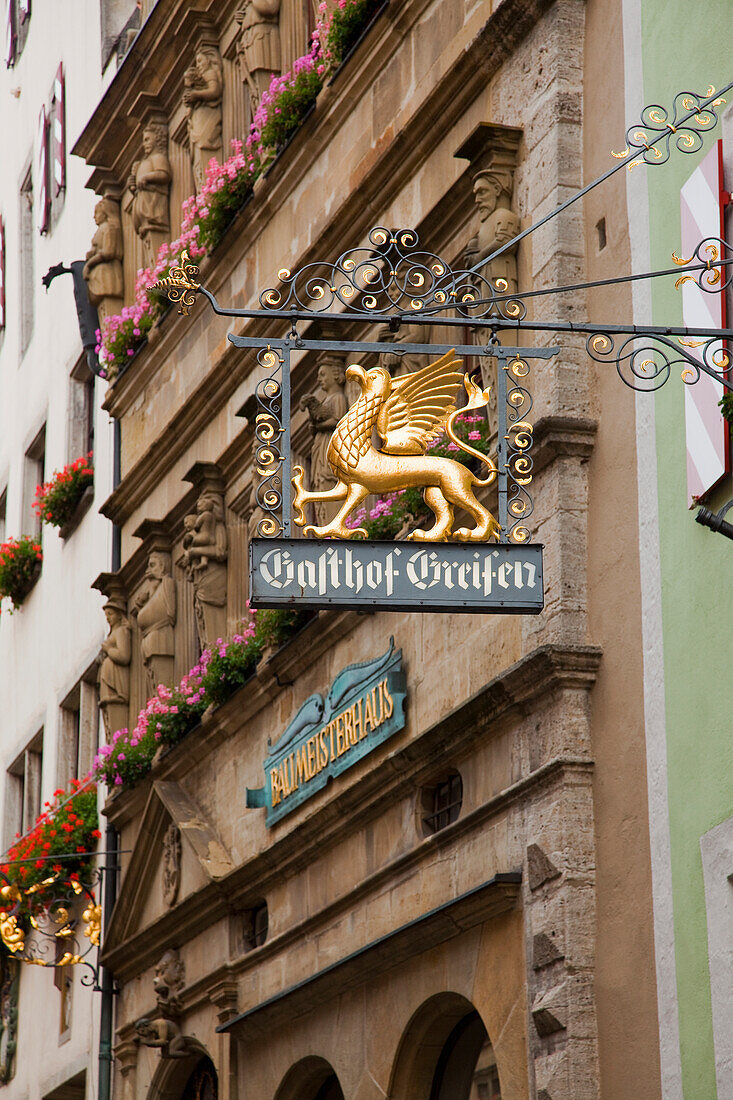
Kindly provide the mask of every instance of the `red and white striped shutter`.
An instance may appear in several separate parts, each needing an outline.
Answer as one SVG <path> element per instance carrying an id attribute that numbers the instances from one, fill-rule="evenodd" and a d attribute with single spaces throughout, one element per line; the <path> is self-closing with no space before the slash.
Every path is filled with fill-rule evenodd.
<path id="1" fill-rule="evenodd" d="M 30 18 L 31 12 L 31 0 L 18 0 L 18 8 L 21 19 L 21 22 L 25 23 Z"/>
<path id="2" fill-rule="evenodd" d="M 48 227 L 49 217 L 48 160 L 48 123 L 45 106 L 40 111 L 38 130 L 37 183 L 38 205 L 37 209 L 38 215 L 38 228 L 40 233 L 45 233 Z"/>
<path id="3" fill-rule="evenodd" d="M 66 160 L 65 107 L 65 84 L 63 67 L 60 63 L 54 82 L 52 113 L 52 164 L 53 194 L 55 198 L 65 188 Z"/>
<path id="4" fill-rule="evenodd" d="M 724 388 L 704 373 L 696 384 L 684 387 L 687 459 L 688 507 L 694 506 L 693 498 L 701 497 L 717 484 L 730 468 L 729 428 L 718 407 Z M 691 257 L 696 246 L 706 237 L 723 238 L 723 217 L 724 203 L 722 141 L 719 140 L 691 175 L 681 190 L 681 255 Z M 723 328 L 726 321 L 725 292 L 704 293 L 692 280 L 683 285 L 683 322 L 686 327 Z M 686 348 L 693 356 L 702 359 L 700 352 L 693 348 Z"/>
<path id="5" fill-rule="evenodd" d="M 16 47 L 15 15 L 14 0 L 5 0 L 6 6 L 6 48 L 5 55 L 6 67 L 10 67 L 14 64 Z"/>
<path id="6" fill-rule="evenodd" d="M 5 232 L 3 219 L 0 216 L 0 331 L 5 329 L 5 284 L 6 280 L 5 275 Z"/>

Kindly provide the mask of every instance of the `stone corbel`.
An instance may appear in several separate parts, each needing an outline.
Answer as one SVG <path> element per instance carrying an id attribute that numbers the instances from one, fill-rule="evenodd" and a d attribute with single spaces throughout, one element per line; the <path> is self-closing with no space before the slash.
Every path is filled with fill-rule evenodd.
<path id="1" fill-rule="evenodd" d="M 136 1076 L 139 1046 L 136 1036 L 129 1035 L 116 1043 L 114 1049 L 114 1057 L 122 1078 L 122 1100 L 135 1100 L 136 1086 Z"/>

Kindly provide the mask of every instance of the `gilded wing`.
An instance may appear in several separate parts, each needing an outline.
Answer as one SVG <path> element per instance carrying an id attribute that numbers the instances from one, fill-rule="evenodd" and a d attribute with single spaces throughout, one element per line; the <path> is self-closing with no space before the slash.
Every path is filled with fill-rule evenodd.
<path id="1" fill-rule="evenodd" d="M 392 383 L 391 391 L 381 408 L 376 423 L 377 431 L 384 442 L 383 451 L 389 454 L 421 455 L 425 453 L 429 442 L 440 434 L 448 416 L 455 406 L 455 399 L 463 381 L 463 375 L 458 369 L 463 361 L 455 357 L 455 351 L 451 350 L 433 363 Z"/>

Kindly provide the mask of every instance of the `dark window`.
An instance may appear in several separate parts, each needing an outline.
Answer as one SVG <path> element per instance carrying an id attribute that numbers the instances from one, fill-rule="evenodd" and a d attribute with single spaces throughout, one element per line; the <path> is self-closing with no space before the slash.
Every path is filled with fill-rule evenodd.
<path id="1" fill-rule="evenodd" d="M 261 945 L 266 941 L 268 933 L 268 909 L 265 901 L 258 903 L 246 912 L 244 918 L 244 938 L 245 950 L 251 950 Z"/>
<path id="2" fill-rule="evenodd" d="M 602 251 L 607 245 L 606 225 L 605 218 L 601 218 L 596 224 L 598 247 L 598 251 Z"/>
<path id="3" fill-rule="evenodd" d="M 422 803 L 424 812 L 422 818 L 425 835 L 434 834 L 456 821 L 461 811 L 463 795 L 462 780 L 459 772 L 451 772 L 423 792 L 423 798 Z"/>
<path id="4" fill-rule="evenodd" d="M 5 821 L 6 842 L 11 842 L 16 833 L 25 834 L 33 825 L 40 814 L 43 760 L 43 730 L 40 730 L 27 747 L 13 763 L 8 770 L 6 778 Z"/>
<path id="5" fill-rule="evenodd" d="M 218 1090 L 218 1085 L 215 1067 L 208 1057 L 203 1057 L 189 1077 L 181 1095 L 181 1100 L 217 1100 Z"/>
<path id="6" fill-rule="evenodd" d="M 0 542 L 4 542 L 6 535 L 7 509 L 7 490 L 4 490 L 0 495 Z"/>
<path id="7" fill-rule="evenodd" d="M 44 425 L 27 451 L 25 458 L 23 511 L 23 533 L 35 535 L 40 541 L 42 529 L 40 518 L 33 509 L 37 487 L 45 481 L 46 450 L 46 430 Z"/>
<path id="8" fill-rule="evenodd" d="M 31 11 L 31 0 L 6 0 L 6 38 L 5 55 L 6 65 L 9 69 L 15 64 L 23 51 L 29 30 Z"/>

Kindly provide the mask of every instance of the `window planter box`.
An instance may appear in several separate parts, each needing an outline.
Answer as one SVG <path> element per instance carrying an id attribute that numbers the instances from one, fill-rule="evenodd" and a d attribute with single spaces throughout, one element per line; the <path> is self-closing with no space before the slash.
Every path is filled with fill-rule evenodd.
<path id="1" fill-rule="evenodd" d="M 78 502 L 73 514 L 67 522 L 58 528 L 59 536 L 64 540 L 68 539 L 77 528 L 86 513 L 90 508 L 94 498 L 94 486 L 93 485 L 87 485 Z"/>

